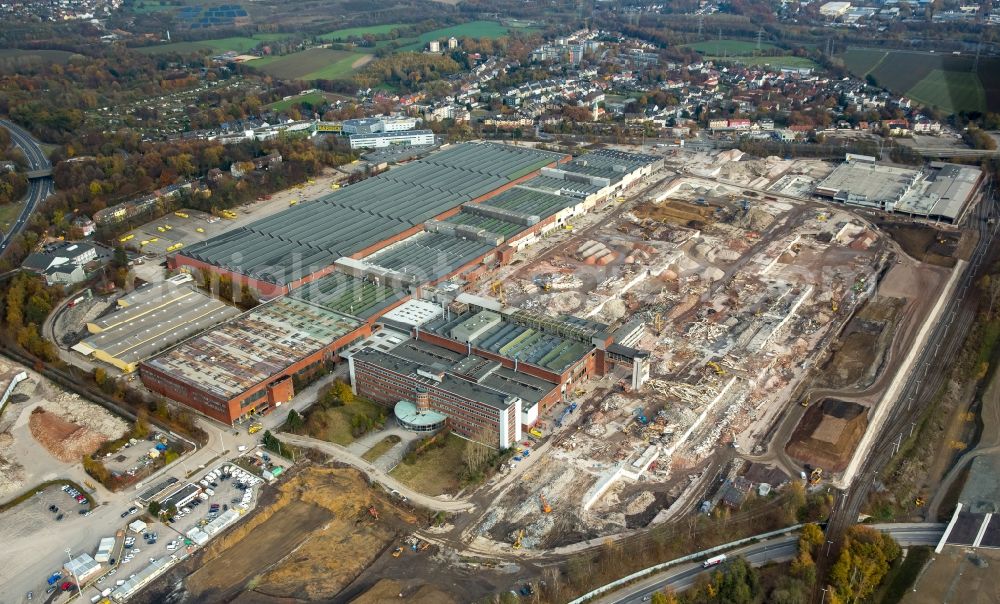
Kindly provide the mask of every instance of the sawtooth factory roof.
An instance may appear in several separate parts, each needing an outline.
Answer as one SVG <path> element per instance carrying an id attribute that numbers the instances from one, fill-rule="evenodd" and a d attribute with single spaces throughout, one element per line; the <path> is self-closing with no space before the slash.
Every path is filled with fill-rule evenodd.
<path id="1" fill-rule="evenodd" d="M 364 259 L 367 263 L 391 270 L 421 277 L 426 280 L 436 279 L 449 273 L 453 270 L 493 250 L 495 245 L 471 239 L 456 237 L 442 233 L 433 233 L 424 231 L 416 234 L 390 247 L 380 251 Z"/>
<path id="2" fill-rule="evenodd" d="M 370 281 L 361 279 L 342 273 L 334 272 L 295 290 L 288 296 L 320 306 L 326 309 L 366 320 L 404 297 L 404 293 L 388 287 L 377 285 Z"/>
<path id="3" fill-rule="evenodd" d="M 330 194 L 314 202 L 301 204 L 274 215 L 186 248 L 182 255 L 269 282 L 284 285 L 328 265 L 340 256 L 349 256 L 464 203 L 482 196 L 561 158 L 559 154 L 483 142 L 470 142 L 457 145 Z"/>

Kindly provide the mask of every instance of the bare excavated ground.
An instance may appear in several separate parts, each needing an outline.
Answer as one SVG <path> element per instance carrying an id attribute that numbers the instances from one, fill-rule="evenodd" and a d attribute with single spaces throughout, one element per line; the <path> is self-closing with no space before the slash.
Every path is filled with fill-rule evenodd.
<path id="1" fill-rule="evenodd" d="M 970 558 L 970 551 L 964 548 L 948 547 L 940 554 L 935 555 L 909 591 L 902 600 L 903 604 L 938 604 L 945 602 L 968 604 L 1000 604 L 1000 582 L 996 581 L 997 569 L 1000 564 L 1000 553 L 986 549 L 976 550 L 976 556 L 982 561 L 977 563 L 974 558 Z"/>
<path id="2" fill-rule="evenodd" d="M 831 399 L 826 399 L 813 405 L 803 416 L 785 449 L 788 454 L 801 462 L 830 471 L 841 471 L 848 463 L 867 426 L 867 409 L 863 406 L 855 403 Z"/>
<path id="3" fill-rule="evenodd" d="M 967 242 L 960 246 L 961 235 L 950 231 L 938 230 L 928 226 L 910 223 L 906 224 L 884 222 L 877 225 L 889 234 L 904 250 L 910 256 L 926 263 L 938 266 L 953 267 L 957 258 L 963 257 L 960 252 L 965 252 L 969 246 Z"/>
<path id="4" fill-rule="evenodd" d="M 80 460 L 84 456 L 94 453 L 106 439 L 104 435 L 66 420 L 59 416 L 40 407 L 36 407 L 30 414 L 29 427 L 32 435 L 53 457 L 67 463 Z"/>
<path id="5" fill-rule="evenodd" d="M 898 318 L 907 301 L 900 298 L 889 298 L 880 296 L 869 301 L 861 311 L 847 325 L 840 340 L 834 345 L 832 353 L 817 377 L 815 385 L 830 388 L 850 388 L 861 390 L 870 387 L 882 370 L 887 350 L 892 341 L 894 332 L 898 325 Z"/>
<path id="6" fill-rule="evenodd" d="M 455 604 L 459 601 L 437 588 L 425 584 L 421 585 L 414 585 L 391 579 L 383 579 L 374 585 L 366 592 L 352 601 L 352 604 L 380 604 L 397 603 L 401 601 L 400 594 L 407 604 Z"/>
<path id="7" fill-rule="evenodd" d="M 359 472 L 352 469 L 309 466 L 296 471 L 273 490 L 265 491 L 260 504 L 250 517 L 208 544 L 205 549 L 170 571 L 140 596 L 139 602 L 238 602 L 327 601 L 333 598 L 359 575 L 402 534 L 414 530 L 416 518 L 391 506 L 380 494 L 369 487 Z M 381 516 L 376 522 L 366 510 L 373 504 Z"/>
<path id="8" fill-rule="evenodd" d="M 294 500 L 255 528 L 249 540 L 261 546 L 254 546 L 250 543 L 237 543 L 204 565 L 187 579 L 185 587 L 189 594 L 198 601 L 225 601 L 242 591 L 252 577 L 277 560 L 281 560 L 290 553 L 315 530 L 331 519 L 332 515 L 329 511 L 318 506 Z"/>

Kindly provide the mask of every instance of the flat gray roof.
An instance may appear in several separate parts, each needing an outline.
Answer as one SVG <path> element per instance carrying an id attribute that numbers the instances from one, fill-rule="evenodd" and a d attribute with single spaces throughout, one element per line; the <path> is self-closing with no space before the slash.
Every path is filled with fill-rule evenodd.
<path id="1" fill-rule="evenodd" d="M 540 177 L 526 181 L 525 186 L 517 186 L 483 202 L 483 205 L 495 207 L 510 211 L 528 215 L 536 215 L 541 218 L 545 218 L 565 208 L 574 206 L 580 203 L 579 199 L 545 192 L 541 192 L 533 188 L 532 184 Z"/>
<path id="2" fill-rule="evenodd" d="M 422 362 L 398 355 L 399 347 L 387 352 L 367 348 L 354 354 L 353 359 L 370 363 L 399 374 L 413 377 L 418 381 L 449 391 L 465 398 L 479 402 L 502 411 L 508 409 L 511 405 L 510 393 L 502 392 L 455 376 L 447 372 L 447 367 Z M 440 381 L 416 374 L 418 370 L 425 370 L 429 368 L 444 371 Z M 428 360 L 433 360 L 434 356 L 429 356 Z"/>
<path id="3" fill-rule="evenodd" d="M 314 202 L 303 203 L 248 225 L 184 248 L 179 254 L 272 283 L 286 284 L 328 265 L 341 256 L 349 256 L 473 199 L 480 197 L 563 157 L 556 153 L 484 142 L 470 142 L 452 146 L 359 183 L 328 194 Z"/>
<path id="4" fill-rule="evenodd" d="M 478 215 L 467 212 L 461 212 L 444 221 L 449 223 L 477 228 L 508 238 L 527 229 L 528 226 L 496 218 Z"/>
<path id="5" fill-rule="evenodd" d="M 847 161 L 838 166 L 821 182 L 817 185 L 817 189 L 824 189 L 835 192 L 846 191 L 854 195 L 864 196 L 868 202 L 898 202 L 920 177 L 920 171 L 881 165 L 864 162 Z"/>
<path id="6" fill-rule="evenodd" d="M 502 366 L 499 362 L 477 355 L 466 355 L 443 348 L 421 340 L 408 339 L 389 351 L 394 355 L 418 363 L 424 366 L 447 371 L 494 390 L 517 396 L 528 403 L 537 403 L 557 385 L 537 377 Z"/>
<path id="7" fill-rule="evenodd" d="M 926 181 L 926 188 L 919 194 L 905 196 L 895 210 L 933 218 L 942 217 L 954 222 L 963 215 L 966 207 L 973 196 L 978 182 L 982 175 L 979 167 L 951 164 L 945 164 Z"/>
<path id="8" fill-rule="evenodd" d="M 292 364 L 324 348 L 358 328 L 363 323 L 354 318 L 305 301 L 286 296 L 259 306 L 235 319 L 191 339 L 148 361 L 143 364 L 179 380 L 227 399 L 234 398 L 251 388 L 279 374 Z"/>
<path id="9" fill-rule="evenodd" d="M 660 158 L 650 155 L 632 153 L 608 149 L 600 149 L 583 155 L 574 159 L 560 168 L 566 171 L 596 177 L 608 178 L 612 183 L 620 181 L 626 175 L 644 166 L 659 162 Z"/>
<path id="10" fill-rule="evenodd" d="M 190 287 L 172 286 L 153 290 L 144 300 L 122 308 L 91 323 L 92 328 L 101 330 L 84 339 L 82 344 L 96 351 L 100 351 L 125 363 L 137 363 L 175 344 L 183 339 L 220 323 L 239 314 L 239 310 Z"/>

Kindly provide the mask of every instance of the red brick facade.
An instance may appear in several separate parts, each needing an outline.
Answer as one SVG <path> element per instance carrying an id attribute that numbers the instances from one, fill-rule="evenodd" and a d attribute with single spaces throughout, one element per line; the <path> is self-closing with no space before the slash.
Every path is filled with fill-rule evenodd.
<path id="1" fill-rule="evenodd" d="M 228 424 L 253 411 L 271 412 L 280 404 L 287 402 L 294 396 L 293 376 L 325 362 L 337 359 L 336 352 L 354 341 L 371 335 L 371 326 L 367 322 L 354 331 L 344 335 L 323 349 L 295 361 L 278 374 L 270 376 L 264 381 L 227 400 L 195 385 L 175 378 L 145 363 L 140 365 L 140 377 L 147 388 L 184 404 L 203 414 Z"/>

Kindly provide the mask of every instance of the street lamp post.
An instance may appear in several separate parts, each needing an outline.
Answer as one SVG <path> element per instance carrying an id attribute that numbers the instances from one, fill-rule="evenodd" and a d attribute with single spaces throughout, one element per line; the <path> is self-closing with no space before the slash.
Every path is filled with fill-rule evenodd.
<path id="1" fill-rule="evenodd" d="M 830 547 L 833 543 L 833 541 L 831 540 L 827 540 L 826 545 L 827 545 L 826 550 L 826 555 L 828 558 L 830 551 Z"/>
<path id="2" fill-rule="evenodd" d="M 825 598 L 827 590 L 828 592 L 827 588 L 822 588 L 822 592 L 823 594 L 821 602 L 821 604 L 824 604 L 825 602 Z"/>
<path id="3" fill-rule="evenodd" d="M 82 589 L 80 585 L 80 582 L 75 572 L 71 570 L 71 573 L 78 591 L 78 596 L 82 596 Z M 65 550 L 67 557 L 68 562 L 72 563 L 71 552 L 71 548 L 66 548 Z"/>

